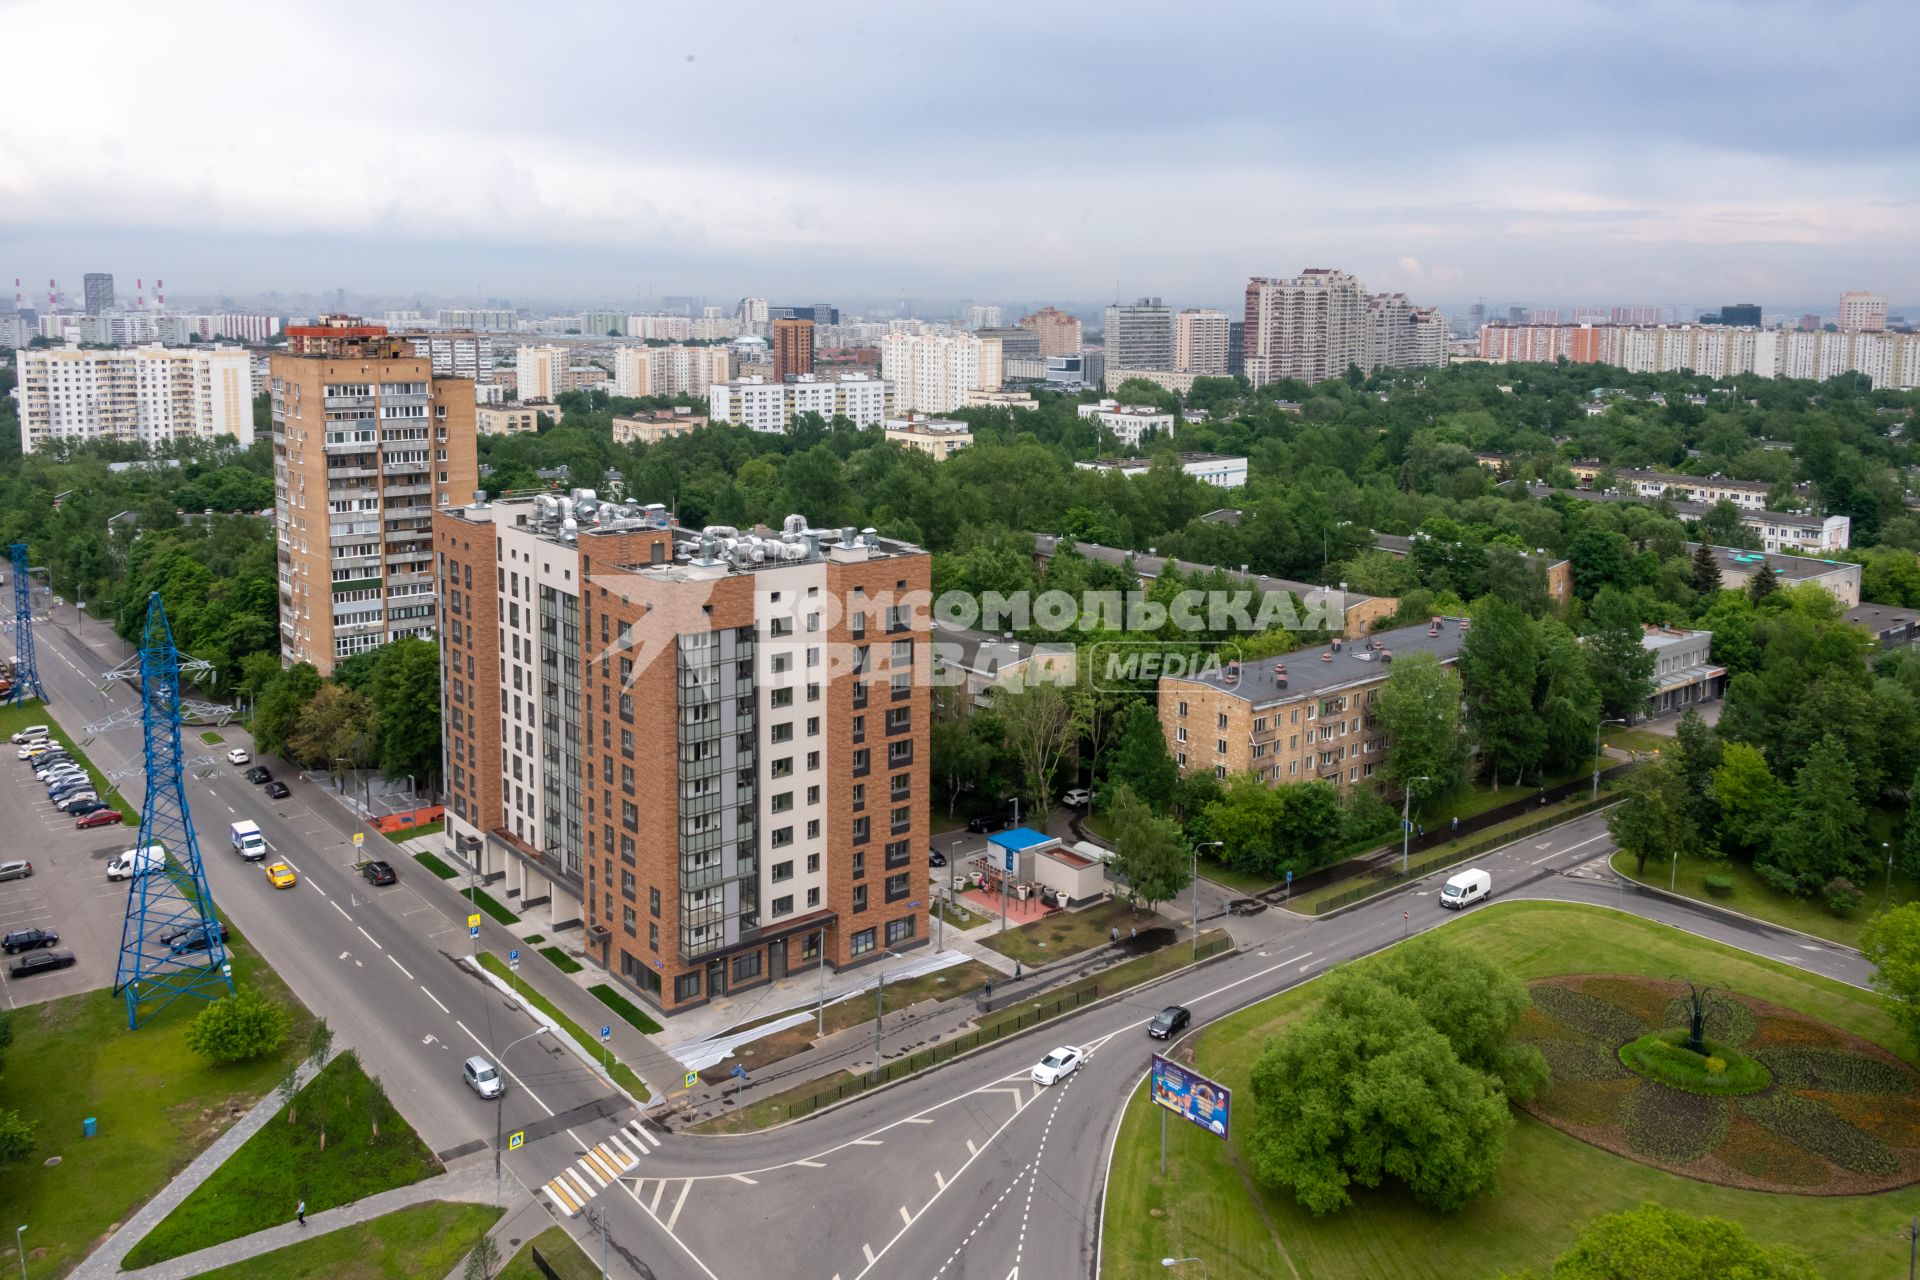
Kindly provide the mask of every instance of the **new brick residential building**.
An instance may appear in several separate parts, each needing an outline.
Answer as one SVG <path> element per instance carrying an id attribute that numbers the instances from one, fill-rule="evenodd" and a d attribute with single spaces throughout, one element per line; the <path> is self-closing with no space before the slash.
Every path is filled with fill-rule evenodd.
<path id="1" fill-rule="evenodd" d="M 814 321 L 809 319 L 784 318 L 774 320 L 771 327 L 771 341 L 775 380 L 783 381 L 788 377 L 812 373 L 814 366 Z"/>
<path id="2" fill-rule="evenodd" d="M 445 611 L 443 693 L 449 851 L 552 932 L 581 927 L 587 954 L 651 1007 L 669 1014 L 815 966 L 853 966 L 925 942 L 930 648 L 926 617 L 905 599 L 930 590 L 930 557 L 919 548 L 850 529 L 813 531 L 796 515 L 779 531 L 678 528 L 661 507 L 603 503 L 579 491 L 450 508 L 434 520 L 439 585 Z"/>

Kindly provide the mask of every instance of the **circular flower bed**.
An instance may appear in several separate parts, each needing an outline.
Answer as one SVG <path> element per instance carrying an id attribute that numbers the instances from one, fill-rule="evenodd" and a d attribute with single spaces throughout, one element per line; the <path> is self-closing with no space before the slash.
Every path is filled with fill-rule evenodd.
<path id="1" fill-rule="evenodd" d="M 1526 1106 L 1531 1113 L 1566 1133 L 1629 1158 L 1701 1180 L 1754 1189 L 1803 1194 L 1861 1194 L 1920 1182 L 1920 1074 L 1872 1043 L 1794 1011 L 1721 991 L 1710 996 L 1706 1022 L 1707 1058 L 1685 1049 L 1686 986 L 1613 974 L 1544 979 L 1531 984 L 1533 1003 L 1515 1037 L 1540 1049 L 1550 1069 L 1549 1083 Z"/>

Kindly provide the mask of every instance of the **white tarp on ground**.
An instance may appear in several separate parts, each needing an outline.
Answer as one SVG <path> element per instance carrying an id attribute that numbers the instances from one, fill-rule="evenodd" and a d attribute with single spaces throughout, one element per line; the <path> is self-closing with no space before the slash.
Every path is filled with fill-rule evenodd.
<path id="1" fill-rule="evenodd" d="M 751 1041 L 814 1020 L 817 1007 L 810 1005 L 804 1009 L 744 1030 L 730 1031 L 705 1039 L 664 1046 L 665 1051 L 689 1070 L 703 1070 L 724 1060 L 738 1047 Z M 887 967 L 884 974 L 890 982 L 912 979 L 964 963 L 968 958 L 964 953 L 950 950 L 916 957 Z M 828 1003 L 833 1004 L 873 991 L 881 976 L 877 969 L 872 976 L 859 986 L 840 991 L 830 996 Z"/>

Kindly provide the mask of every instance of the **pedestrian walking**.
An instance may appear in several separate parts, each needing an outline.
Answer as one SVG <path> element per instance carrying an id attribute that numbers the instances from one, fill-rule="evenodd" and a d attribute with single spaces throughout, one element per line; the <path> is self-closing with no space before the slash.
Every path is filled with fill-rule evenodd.
<path id="1" fill-rule="evenodd" d="M 1118 939 L 1118 930 L 1117 925 L 1111 927 L 1110 932 L 1110 941 L 1116 943 Z"/>
<path id="2" fill-rule="evenodd" d="M 297 1221 L 299 1226 L 304 1227 L 305 1209 L 305 1202 L 302 1198 L 297 1205 L 296 1214 Z"/>
<path id="3" fill-rule="evenodd" d="M 992 982 L 990 979 L 985 982 L 985 998 L 990 1002 L 992 994 Z"/>
<path id="4" fill-rule="evenodd" d="M 1424 825 L 1416 822 L 1417 833 L 1418 837 L 1424 839 Z"/>
<path id="5" fill-rule="evenodd" d="M 1460 825 L 1460 819 L 1457 814 L 1452 818 L 1451 825 L 1452 834 L 1457 835 Z"/>
<path id="6" fill-rule="evenodd" d="M 1130 941 L 1137 941 L 1137 927 L 1130 927 Z"/>
<path id="7" fill-rule="evenodd" d="M 1016 959 L 1016 967 L 1014 977 L 1018 981 L 1022 976 L 1022 966 L 1020 961 Z"/>

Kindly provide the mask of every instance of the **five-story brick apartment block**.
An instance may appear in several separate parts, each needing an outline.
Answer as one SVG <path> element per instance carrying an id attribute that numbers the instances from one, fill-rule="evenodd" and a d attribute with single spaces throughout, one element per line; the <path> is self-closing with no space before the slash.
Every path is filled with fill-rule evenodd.
<path id="1" fill-rule="evenodd" d="M 477 482 L 475 394 L 472 380 L 433 377 L 431 360 L 379 327 L 343 324 L 290 329 L 290 352 L 272 355 L 270 369 L 282 662 L 308 662 L 327 675 L 338 660 L 407 635 L 430 637 L 435 633 L 431 513 L 471 496 Z"/>
<path id="2" fill-rule="evenodd" d="M 840 969 L 925 942 L 928 811 L 928 618 L 906 598 L 930 590 L 930 557 L 919 548 L 852 529 L 817 531 L 793 515 L 780 531 L 679 527 L 661 507 L 602 502 L 589 490 L 481 501 L 435 514 L 435 550 L 442 614 L 444 735 L 450 853 L 551 930 L 582 926 L 588 957 L 666 1014 L 825 963 Z"/>

